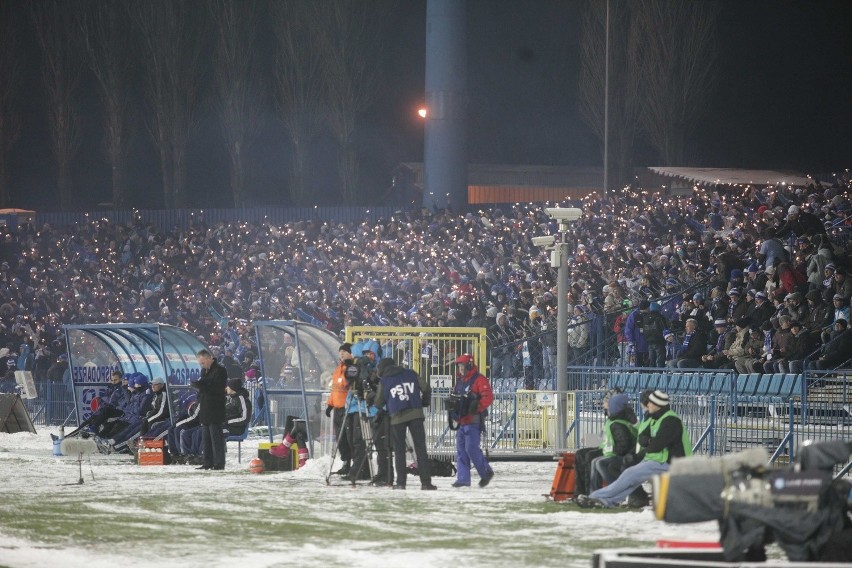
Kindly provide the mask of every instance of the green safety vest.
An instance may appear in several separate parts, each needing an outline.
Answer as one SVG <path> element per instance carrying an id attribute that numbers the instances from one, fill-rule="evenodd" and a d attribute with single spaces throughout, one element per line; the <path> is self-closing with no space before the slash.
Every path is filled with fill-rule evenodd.
<path id="1" fill-rule="evenodd" d="M 657 419 L 650 419 L 651 438 L 655 437 L 663 420 L 670 416 L 679 420 L 681 419 L 670 409 Z M 665 448 L 658 452 L 650 453 L 646 453 L 645 460 L 655 461 L 661 463 L 668 463 L 669 459 L 669 449 Z M 687 430 L 681 420 L 682 428 L 682 442 L 685 456 L 691 456 L 692 452 L 690 439 Z"/>
<path id="2" fill-rule="evenodd" d="M 640 453 L 643 448 L 639 445 L 638 440 L 638 436 L 644 432 L 644 431 L 650 427 L 651 421 L 649 418 L 645 418 L 636 426 L 636 430 L 637 440 L 635 453 Z"/>
<path id="3" fill-rule="evenodd" d="M 614 447 L 614 439 L 612 433 L 612 425 L 615 423 L 621 424 L 628 428 L 635 440 L 636 436 L 636 428 L 626 420 L 622 419 L 612 420 L 608 419 L 605 423 L 604 428 L 604 432 L 605 438 L 599 446 L 603 452 L 603 457 L 611 457 L 615 455 L 613 451 Z"/>

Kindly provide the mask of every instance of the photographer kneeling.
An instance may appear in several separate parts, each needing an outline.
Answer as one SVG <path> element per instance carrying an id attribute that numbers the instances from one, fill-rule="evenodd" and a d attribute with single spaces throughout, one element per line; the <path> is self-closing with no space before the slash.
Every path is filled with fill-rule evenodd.
<path id="1" fill-rule="evenodd" d="M 428 406 L 431 390 L 427 379 L 418 376 L 414 371 L 397 365 L 392 359 L 386 358 L 380 361 L 377 369 L 380 385 L 375 398 L 375 405 L 379 407 L 386 403 L 393 435 L 395 464 L 397 479 L 394 489 L 405 489 L 407 476 L 406 459 L 406 429 L 411 433 L 422 490 L 437 490 L 436 486 L 431 483 L 430 464 L 426 446 L 424 406 Z"/>

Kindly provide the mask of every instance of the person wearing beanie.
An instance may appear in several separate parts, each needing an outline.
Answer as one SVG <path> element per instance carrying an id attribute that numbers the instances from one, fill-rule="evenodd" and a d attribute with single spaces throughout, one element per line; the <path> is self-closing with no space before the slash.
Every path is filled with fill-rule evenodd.
<path id="1" fill-rule="evenodd" d="M 647 340 L 643 332 L 643 314 L 650 311 L 650 302 L 647 300 L 642 300 L 637 308 L 628 315 L 624 328 L 624 335 L 628 345 L 628 351 L 633 353 L 635 358 L 635 365 L 638 367 L 647 367 L 649 363 L 649 349 Z"/>
<path id="2" fill-rule="evenodd" d="M 225 415 L 226 389 L 228 377 L 226 369 L 216 361 L 206 348 L 197 353 L 196 358 L 202 370 L 199 380 L 189 382 L 190 386 L 198 391 L 198 401 L 200 405 L 199 419 L 202 429 L 203 464 L 197 469 L 212 470 L 224 470 L 225 464 L 225 438 L 223 434 L 223 425 L 225 421 Z"/>
<path id="3" fill-rule="evenodd" d="M 774 308 L 770 302 L 768 302 L 767 295 L 764 291 L 758 290 L 755 294 L 754 300 L 746 312 L 745 316 L 750 317 L 753 324 L 760 326 L 764 321 L 768 321 L 774 312 Z"/>
<path id="4" fill-rule="evenodd" d="M 334 436 L 337 441 L 337 450 L 343 465 L 336 473 L 340 475 L 348 475 L 350 471 L 351 449 L 346 435 L 341 435 L 346 415 L 346 402 L 349 390 L 349 382 L 347 378 L 347 370 L 355 366 L 352 354 L 352 347 L 350 343 L 343 343 L 338 350 L 338 364 L 332 373 L 331 382 L 331 390 L 325 411 L 325 416 L 332 419 Z"/>
<path id="5" fill-rule="evenodd" d="M 693 455 L 689 434 L 682 421 L 671 408 L 668 394 L 657 389 L 648 395 L 648 420 L 638 428 L 637 442 L 642 449 L 628 460 L 631 465 L 625 469 L 613 483 L 588 495 L 578 495 L 576 503 L 583 508 L 609 508 L 617 506 L 642 484 L 654 476 L 668 471 L 672 459 Z"/>
<path id="6" fill-rule="evenodd" d="M 393 359 L 383 358 L 376 367 L 380 383 L 374 403 L 379 408 L 386 406 L 389 415 L 393 442 L 393 451 L 396 474 L 396 482 L 393 489 L 405 489 L 407 480 L 406 447 L 406 433 L 410 434 L 413 442 L 418 474 L 420 478 L 422 490 L 434 490 L 438 488 L 432 484 L 430 461 L 427 451 L 426 440 L 424 407 L 429 406 L 431 388 L 427 379 L 411 370 L 395 363 Z M 392 483 L 392 473 L 388 467 L 387 474 Z"/>
<path id="7" fill-rule="evenodd" d="M 626 394 L 619 393 L 610 397 L 607 404 L 607 419 L 604 425 L 604 439 L 601 444 L 602 455 L 592 461 L 589 488 L 592 492 L 601 488 L 604 482 L 611 483 L 616 479 L 622 470 L 624 456 L 635 453 L 637 434 L 636 428 L 637 418 Z"/>
<path id="8" fill-rule="evenodd" d="M 738 288 L 733 288 L 727 292 L 730 299 L 727 309 L 727 315 L 726 319 L 729 324 L 735 324 L 736 321 L 747 313 L 749 305 L 743 298 L 741 290 Z"/>
<path id="9" fill-rule="evenodd" d="M 146 414 L 142 422 L 140 433 L 141 436 L 152 439 L 159 439 L 164 437 L 166 431 L 170 424 L 169 420 L 170 414 L 167 397 L 165 389 L 166 382 L 163 377 L 155 377 L 151 382 L 152 397 L 150 410 Z"/>
<path id="10" fill-rule="evenodd" d="M 709 350 L 707 354 L 701 356 L 702 366 L 706 368 L 728 368 L 732 364 L 727 352 L 734 342 L 737 333 L 732 329 L 728 330 L 728 322 L 723 319 L 717 319 L 714 323 L 716 339 L 713 347 Z"/>
<path id="11" fill-rule="evenodd" d="M 226 394 L 227 392 L 226 405 L 226 420 L 223 432 L 225 436 L 242 436 L 250 422 L 252 414 L 252 406 L 249 393 L 244 387 L 241 378 L 231 378 L 227 381 Z"/>

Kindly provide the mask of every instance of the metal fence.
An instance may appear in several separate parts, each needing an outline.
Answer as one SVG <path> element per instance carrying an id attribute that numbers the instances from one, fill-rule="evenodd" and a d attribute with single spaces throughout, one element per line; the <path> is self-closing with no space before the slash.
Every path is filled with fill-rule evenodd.
<path id="1" fill-rule="evenodd" d="M 808 372 L 804 380 L 806 392 L 786 396 L 732 395 L 727 392 L 681 392 L 670 396 L 673 408 L 684 421 L 697 454 L 720 455 L 755 447 L 766 447 L 773 463 L 790 464 L 806 441 L 852 440 L 852 371 Z M 560 393 L 553 390 L 517 390 L 513 392 L 495 392 L 495 399 L 483 424 L 482 446 L 490 455 L 509 457 L 552 456 L 561 451 L 597 445 L 601 441 L 604 421 L 603 398 L 608 377 L 602 371 L 594 375 L 601 383 L 601 388 Z M 73 396 L 64 384 L 41 381 L 37 383 L 39 398 L 23 401 L 37 427 L 76 424 Z M 448 426 L 446 401 L 450 390 L 438 388 L 433 393 L 431 406 L 426 411 L 427 443 L 431 454 L 448 456 L 455 454 L 455 433 Z M 319 421 L 314 427 L 317 455 L 331 455 L 335 442 L 330 421 L 319 409 L 324 408 L 327 393 L 317 393 L 310 402 Z M 274 416 L 300 415 L 302 408 L 300 391 L 269 390 L 267 404 L 275 408 Z M 561 445 L 556 439 L 556 412 L 559 404 L 566 404 L 567 416 L 566 438 Z M 638 391 L 627 391 L 628 395 L 639 417 Z M 283 430 L 283 424 L 274 423 L 271 429 L 279 435 Z M 838 472 L 846 474 L 852 465 L 848 464 L 845 468 L 838 468 Z M 736 376 L 727 383 L 736 384 Z"/>
<path id="2" fill-rule="evenodd" d="M 57 426 L 67 424 L 76 424 L 76 417 L 74 395 L 67 384 L 48 381 L 36 381 L 36 387 L 39 398 L 22 400 L 35 426 Z"/>

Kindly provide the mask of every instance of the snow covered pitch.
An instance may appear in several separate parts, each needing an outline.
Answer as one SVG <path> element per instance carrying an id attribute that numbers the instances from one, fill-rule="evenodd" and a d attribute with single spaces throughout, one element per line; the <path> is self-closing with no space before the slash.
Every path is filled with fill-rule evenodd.
<path id="1" fill-rule="evenodd" d="M 668 525 L 654 520 L 650 510 L 635 512 L 586 511 L 546 501 L 557 463 L 494 462 L 495 478 L 487 488 L 451 489 L 452 478 L 434 478 L 439 491 L 421 492 L 418 478 L 409 478 L 407 491 L 368 487 L 326 486 L 324 479 L 329 467 L 328 457 L 312 460 L 298 472 L 249 474 L 248 463 L 255 454 L 257 440 L 244 442 L 242 464 L 237 463 L 236 444 L 229 444 L 226 472 L 197 471 L 193 466 L 135 466 L 128 455 L 92 456 L 92 466 L 83 461 L 84 485 L 75 485 L 79 476 L 75 457 L 52 457 L 51 430 L 42 428 L 38 434 L 0 434 L 0 566 L 19 567 L 59 566 L 73 568 L 158 566 L 239 567 L 291 566 L 394 567 L 411 568 L 445 566 L 590 566 L 590 552 L 601 547 L 652 547 L 657 539 L 718 540 L 716 524 Z"/>

